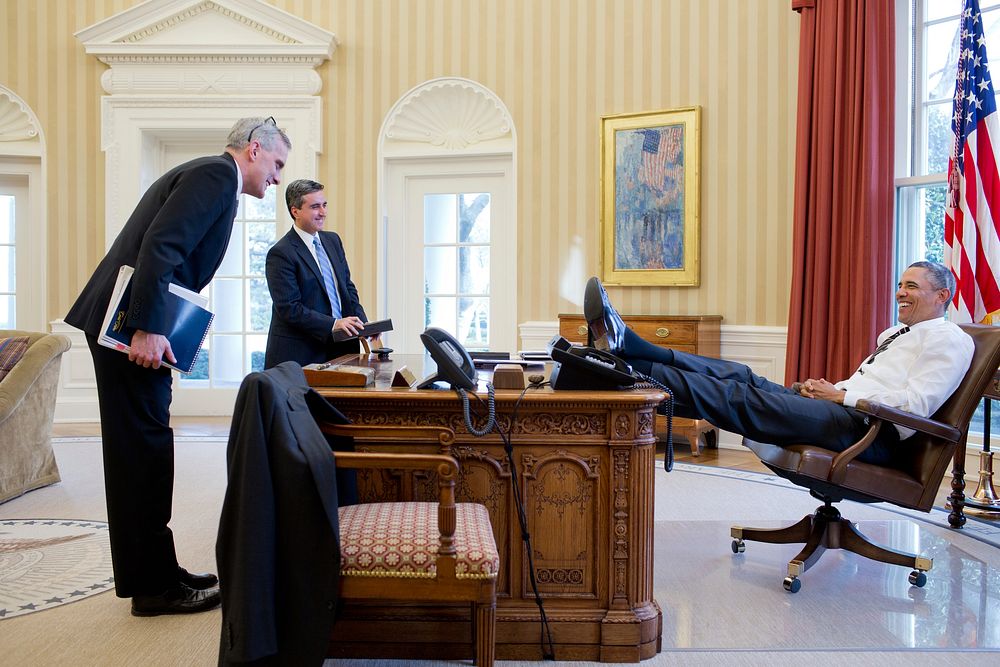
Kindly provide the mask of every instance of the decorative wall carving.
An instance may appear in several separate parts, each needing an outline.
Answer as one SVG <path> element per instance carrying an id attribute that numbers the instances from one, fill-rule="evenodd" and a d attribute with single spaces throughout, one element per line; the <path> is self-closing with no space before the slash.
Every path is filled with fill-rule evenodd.
<path id="1" fill-rule="evenodd" d="M 29 141 L 39 141 L 39 130 L 33 118 L 25 104 L 15 95 L 0 87 L 0 142 Z"/>
<path id="2" fill-rule="evenodd" d="M 423 84 L 406 95 L 390 113 L 386 121 L 384 135 L 387 142 L 412 142 L 423 143 L 449 150 L 460 150 L 476 144 L 501 138 L 512 140 L 511 131 L 513 124 L 504 106 L 492 92 L 475 82 L 458 78 L 441 78 Z"/>

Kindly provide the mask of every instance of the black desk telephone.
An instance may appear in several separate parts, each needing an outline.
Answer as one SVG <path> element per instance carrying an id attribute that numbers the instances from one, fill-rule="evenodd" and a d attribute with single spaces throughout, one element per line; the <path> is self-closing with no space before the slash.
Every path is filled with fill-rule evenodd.
<path id="1" fill-rule="evenodd" d="M 553 389 L 601 390 L 632 386 L 638 381 L 630 365 L 621 359 L 604 351 L 589 347 L 574 346 L 564 337 L 557 335 L 548 343 L 548 348 L 555 365 L 551 374 L 550 381 Z"/>
<path id="2" fill-rule="evenodd" d="M 418 389 L 428 388 L 438 381 L 447 382 L 454 388 L 459 388 L 467 390 L 474 390 L 477 385 L 477 373 L 472 358 L 462 345 L 450 334 L 442 329 L 435 327 L 428 327 L 420 336 L 423 344 L 437 365 L 437 372 L 424 380 L 419 384 Z"/>

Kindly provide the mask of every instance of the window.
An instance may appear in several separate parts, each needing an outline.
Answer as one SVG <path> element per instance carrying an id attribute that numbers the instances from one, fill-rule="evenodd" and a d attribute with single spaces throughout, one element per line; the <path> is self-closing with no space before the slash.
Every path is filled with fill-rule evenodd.
<path id="1" fill-rule="evenodd" d="M 468 348 L 486 350 L 490 345 L 490 265 L 491 193 L 445 193 L 424 195 L 424 292 L 425 314 L 423 326 L 436 326 L 455 333 L 459 341 Z"/>
<path id="2" fill-rule="evenodd" d="M 16 284 L 15 280 L 16 252 L 15 241 L 16 219 L 16 197 L 12 194 L 8 193 L 4 190 L 0 190 L 0 329 L 16 329 Z"/>
<path id="3" fill-rule="evenodd" d="M 210 299 L 209 307 L 215 314 L 211 332 L 191 374 L 179 377 L 182 386 L 197 386 L 209 383 L 215 387 L 238 387 L 247 373 L 263 371 L 266 339 L 271 317 L 271 301 L 265 278 L 266 253 L 276 240 L 277 210 L 277 187 L 270 186 L 262 199 L 241 194 L 239 209 L 233 225 L 232 236 L 224 258 L 213 280 L 206 289 Z"/>
<path id="4" fill-rule="evenodd" d="M 897 141 L 906 143 L 897 152 L 896 207 L 896 275 L 911 262 L 926 258 L 943 262 L 944 236 L 944 214 L 948 163 L 955 139 L 951 124 L 952 107 L 958 63 L 960 15 L 963 9 L 963 0 L 908 0 L 897 5 L 898 19 L 906 28 L 898 37 L 900 45 L 908 45 L 910 76 L 898 76 L 900 86 L 907 86 L 906 109 L 897 109 Z M 1000 72 L 1000 0 L 980 0 L 981 17 L 992 73 Z M 970 427 L 971 432 L 983 433 L 983 405 L 979 406 Z M 1000 410 L 992 410 L 990 431 L 1000 434 Z M 902 73 L 907 62 L 899 59 L 897 66 Z"/>

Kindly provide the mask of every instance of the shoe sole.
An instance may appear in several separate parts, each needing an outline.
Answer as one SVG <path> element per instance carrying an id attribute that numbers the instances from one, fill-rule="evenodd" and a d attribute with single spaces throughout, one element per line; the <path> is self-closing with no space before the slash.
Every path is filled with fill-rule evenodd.
<path id="1" fill-rule="evenodd" d="M 603 289 L 598 277 L 593 277 L 589 279 L 585 289 L 584 304 L 584 316 L 588 323 L 600 318 L 603 319 L 604 315 L 603 295 L 602 295 Z"/>
<path id="2" fill-rule="evenodd" d="M 218 602 L 210 606 L 196 608 L 184 609 L 158 610 L 142 611 L 134 609 L 131 610 L 131 615 L 138 617 L 150 617 L 164 615 L 179 615 L 197 613 L 209 611 L 218 607 L 220 603 Z"/>

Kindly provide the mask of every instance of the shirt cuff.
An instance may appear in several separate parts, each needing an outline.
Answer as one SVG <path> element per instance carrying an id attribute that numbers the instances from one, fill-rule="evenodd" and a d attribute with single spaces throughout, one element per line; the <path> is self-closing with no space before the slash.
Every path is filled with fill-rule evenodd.
<path id="1" fill-rule="evenodd" d="M 864 398 L 857 392 L 853 392 L 845 389 L 845 393 L 843 401 L 843 405 L 849 407 L 855 407 L 858 400 Z"/>

